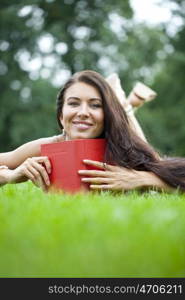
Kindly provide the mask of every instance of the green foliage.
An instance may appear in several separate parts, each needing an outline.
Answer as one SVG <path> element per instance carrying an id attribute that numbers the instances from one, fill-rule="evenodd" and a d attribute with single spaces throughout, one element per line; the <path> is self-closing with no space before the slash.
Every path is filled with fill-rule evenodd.
<path id="1" fill-rule="evenodd" d="M 129 5 L 129 1 L 122 1 L 115 6 L 115 1 L 111 0 L 107 1 L 105 6 L 102 1 L 50 1 L 21 1 L 1 2 L 0 9 L 0 44 L 1 58 L 0 63 L 1 75 L 0 122 L 1 151 L 9 150 L 30 139 L 56 133 L 56 119 L 54 122 L 53 105 L 58 89 L 49 83 L 55 76 L 56 72 L 66 70 L 72 73 L 83 68 L 99 70 L 98 61 L 101 55 L 98 50 L 104 51 L 104 47 L 109 43 L 110 39 L 114 34 L 110 29 L 109 14 L 114 13 L 119 14 L 126 19 L 132 17 L 132 11 Z M 40 38 L 44 36 L 52 38 L 53 44 L 50 50 L 45 50 L 41 49 L 42 43 Z M 40 59 L 43 66 L 35 72 L 32 63 L 33 59 Z M 42 69 L 47 69 L 46 71 L 50 73 L 48 80 L 41 75 Z M 57 50 L 59 43 L 67 48 L 61 52 Z M 52 66 L 48 66 L 48 61 L 52 58 L 55 60 Z M 25 87 L 27 92 L 27 96 L 25 96 Z M 94 47 L 98 42 L 98 46 Z"/>
<path id="2" fill-rule="evenodd" d="M 169 194 L 148 193 L 144 194 L 133 192 L 123 195 L 106 192 L 99 194 L 95 193 L 70 195 L 56 194 L 45 194 L 30 183 L 6 186 L 0 189 L 0 218 L 1 222 L 0 231 L 0 277 L 7 277 L 185 277 L 185 263 L 184 259 L 185 245 L 185 223 L 184 218 L 185 200 L 184 196 L 177 193 Z"/>
<path id="3" fill-rule="evenodd" d="M 0 78 L 1 82 L 0 89 L 1 94 L 0 103 L 0 124 L 1 152 L 12 149 L 29 140 L 54 134 L 58 132 L 54 111 L 55 98 L 59 88 L 71 73 L 84 69 L 93 69 L 106 76 L 113 72 L 117 72 L 121 78 L 124 88 L 128 94 L 136 81 L 140 80 L 155 89 L 158 94 L 157 99 L 138 112 L 138 117 L 148 138 L 156 148 L 166 154 L 185 155 L 185 149 L 183 117 L 185 99 L 184 84 L 184 68 L 185 58 L 184 51 L 185 47 L 184 0 L 172 0 L 176 5 L 173 12 L 175 16 L 181 18 L 182 24 L 178 29 L 175 35 L 170 34 L 168 28 L 169 24 L 152 27 L 134 21 L 130 1 L 118 1 L 110 0 L 106 1 L 68 0 L 59 1 L 31 0 L 29 1 L 1 1 L 0 8 Z M 57 73 L 61 82 L 54 84 Z M 35 68 L 35 63 L 40 63 L 40 67 Z M 42 40 L 43 37 L 48 38 L 47 42 Z M 165 0 L 167 5 L 170 0 Z"/>
<path id="4" fill-rule="evenodd" d="M 169 37 L 168 41 L 165 45 L 167 53 L 162 66 L 156 74 L 153 86 L 158 93 L 157 100 L 150 104 L 148 108 L 143 109 L 140 113 L 139 118 L 143 121 L 146 132 L 150 139 L 150 141 L 164 153 L 169 155 L 184 156 L 185 154 L 185 129 L 184 122 L 185 100 L 184 80 L 185 72 L 185 23 L 183 22 L 182 25 L 174 36 Z M 185 1 L 172 1 L 178 5 L 174 12 L 175 15 L 179 17 L 183 17 L 183 21 L 185 16 Z"/>

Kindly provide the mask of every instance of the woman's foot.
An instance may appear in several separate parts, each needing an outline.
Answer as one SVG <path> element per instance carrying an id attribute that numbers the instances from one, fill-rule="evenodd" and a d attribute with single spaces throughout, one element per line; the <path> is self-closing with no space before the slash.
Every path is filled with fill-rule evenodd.
<path id="1" fill-rule="evenodd" d="M 137 82 L 127 98 L 126 97 L 124 90 L 122 89 L 121 82 L 119 76 L 115 73 L 113 73 L 107 77 L 106 80 L 109 84 L 115 93 L 119 101 L 124 108 L 126 112 L 133 112 L 133 108 L 137 108 L 142 106 L 145 102 L 148 102 L 154 99 L 157 95 L 157 93 L 153 91 L 153 90 L 144 84 L 140 82 Z"/>
<path id="2" fill-rule="evenodd" d="M 130 93 L 127 99 L 130 104 L 134 107 L 136 108 L 140 107 L 146 102 L 152 101 L 157 95 L 157 93 L 150 88 L 144 84 L 138 81 Z"/>

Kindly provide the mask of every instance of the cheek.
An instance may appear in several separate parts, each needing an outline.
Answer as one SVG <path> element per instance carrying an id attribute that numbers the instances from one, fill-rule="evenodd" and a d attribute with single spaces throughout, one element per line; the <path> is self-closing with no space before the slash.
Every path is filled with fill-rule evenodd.
<path id="1" fill-rule="evenodd" d="M 70 117 L 70 112 L 66 106 L 64 105 L 62 112 L 62 114 L 60 119 L 63 126 L 66 122 L 67 122 Z"/>

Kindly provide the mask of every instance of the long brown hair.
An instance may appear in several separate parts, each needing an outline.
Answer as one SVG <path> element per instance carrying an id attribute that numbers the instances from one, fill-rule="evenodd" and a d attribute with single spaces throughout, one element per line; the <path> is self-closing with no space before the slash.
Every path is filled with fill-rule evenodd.
<path id="1" fill-rule="evenodd" d="M 152 147 L 152 146 L 145 142 L 130 128 L 127 116 L 124 110 L 110 86 L 100 74 L 96 72 L 88 70 L 85 70 L 74 74 L 66 83 L 59 93 L 57 99 L 57 118 L 60 128 L 63 128 L 60 119 L 62 112 L 64 101 L 64 96 L 67 89 L 76 82 L 83 82 L 96 88 L 100 94 L 102 99 L 104 114 L 104 131 L 101 137 L 105 137 L 107 141 L 107 144 L 105 156 L 105 160 L 110 163 L 131 169 L 146 171 L 150 171 L 154 173 L 172 187 L 178 188 L 185 190 L 185 158 L 174 158 L 160 159 L 158 154 Z"/>

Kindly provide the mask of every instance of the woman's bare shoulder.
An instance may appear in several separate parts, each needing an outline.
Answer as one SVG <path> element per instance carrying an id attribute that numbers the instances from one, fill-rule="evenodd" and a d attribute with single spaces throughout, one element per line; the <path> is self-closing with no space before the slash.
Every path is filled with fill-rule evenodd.
<path id="1" fill-rule="evenodd" d="M 65 140 L 65 136 L 62 134 L 54 136 L 52 138 L 52 143 L 59 142 L 61 142 Z"/>

